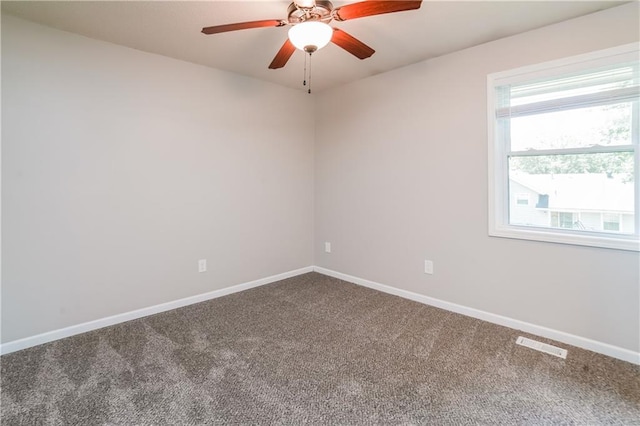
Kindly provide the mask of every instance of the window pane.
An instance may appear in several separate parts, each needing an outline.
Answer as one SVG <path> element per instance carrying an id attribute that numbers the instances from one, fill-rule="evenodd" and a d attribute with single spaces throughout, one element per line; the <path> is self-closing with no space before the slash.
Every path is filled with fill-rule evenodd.
<path id="1" fill-rule="evenodd" d="M 511 134 L 511 150 L 516 151 L 571 148 L 586 147 L 597 145 L 607 146 L 631 144 L 632 102 L 575 109 L 518 117 L 514 117 L 510 120 Z"/>
<path id="2" fill-rule="evenodd" d="M 528 156 L 510 156 L 509 161 L 509 224 L 515 225 L 582 230 L 600 232 L 631 234 L 635 232 L 633 218 L 635 214 L 634 203 L 633 154 L 630 152 L 568 155 Z M 527 205 L 519 203 L 523 196 L 528 193 L 528 199 L 538 200 Z"/>
<path id="3" fill-rule="evenodd" d="M 574 228 L 579 229 L 580 227 L 580 223 L 574 219 L 574 213 L 568 212 L 560 212 L 560 221 L 559 226 L 562 228 L 572 229 Z"/>
<path id="4" fill-rule="evenodd" d="M 519 205 L 525 205 L 525 206 L 529 204 L 529 194 L 527 193 L 519 193 L 517 194 L 516 195 L 516 204 Z"/>
<path id="5" fill-rule="evenodd" d="M 603 214 L 603 226 L 604 230 L 611 231 L 620 231 L 620 215 L 618 214 L 607 213 Z"/>

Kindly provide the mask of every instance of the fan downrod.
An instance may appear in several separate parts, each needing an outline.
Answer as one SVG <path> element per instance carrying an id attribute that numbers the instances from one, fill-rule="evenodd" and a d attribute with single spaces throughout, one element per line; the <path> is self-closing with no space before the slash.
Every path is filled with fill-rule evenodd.
<path id="1" fill-rule="evenodd" d="M 333 9 L 333 6 L 331 2 L 327 0 L 316 0 L 314 6 L 306 7 L 298 6 L 294 1 L 289 5 L 287 13 L 287 19 L 289 23 L 293 25 L 309 21 L 319 21 L 327 23 L 333 19 L 332 13 Z"/>

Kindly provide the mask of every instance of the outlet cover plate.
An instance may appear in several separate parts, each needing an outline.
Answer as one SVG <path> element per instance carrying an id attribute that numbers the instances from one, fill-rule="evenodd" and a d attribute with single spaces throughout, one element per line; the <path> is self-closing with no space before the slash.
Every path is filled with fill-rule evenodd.
<path id="1" fill-rule="evenodd" d="M 425 260 L 424 269 L 425 274 L 433 274 L 433 261 L 429 260 Z"/>

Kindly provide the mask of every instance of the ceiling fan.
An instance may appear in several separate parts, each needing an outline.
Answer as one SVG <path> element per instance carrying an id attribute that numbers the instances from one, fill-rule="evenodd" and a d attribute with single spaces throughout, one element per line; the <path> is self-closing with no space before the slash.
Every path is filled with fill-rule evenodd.
<path id="1" fill-rule="evenodd" d="M 284 67 L 296 48 L 311 54 L 331 42 L 337 45 L 360 59 L 366 59 L 375 53 L 374 49 L 342 30 L 328 25 L 333 19 L 338 22 L 370 16 L 412 10 L 420 8 L 422 0 L 371 0 L 354 3 L 334 8 L 331 2 L 327 0 L 294 0 L 288 7 L 286 20 L 277 19 L 254 21 L 221 25 L 206 27 L 201 30 L 203 34 L 212 34 L 254 28 L 291 26 L 288 33 L 289 37 L 282 46 L 269 66 L 270 70 Z"/>

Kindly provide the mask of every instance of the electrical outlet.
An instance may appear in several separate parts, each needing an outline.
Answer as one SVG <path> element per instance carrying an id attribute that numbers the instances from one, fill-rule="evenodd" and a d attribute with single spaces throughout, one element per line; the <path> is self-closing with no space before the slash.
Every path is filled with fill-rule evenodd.
<path id="1" fill-rule="evenodd" d="M 329 242 L 325 242 L 325 252 L 327 253 L 331 253 L 331 243 Z"/>
<path id="2" fill-rule="evenodd" d="M 207 271 L 207 263 L 206 259 L 200 259 L 198 262 L 198 272 L 202 273 Z"/>
<path id="3" fill-rule="evenodd" d="M 425 274 L 433 274 L 433 261 L 429 260 L 425 260 L 424 266 L 424 270 Z"/>

